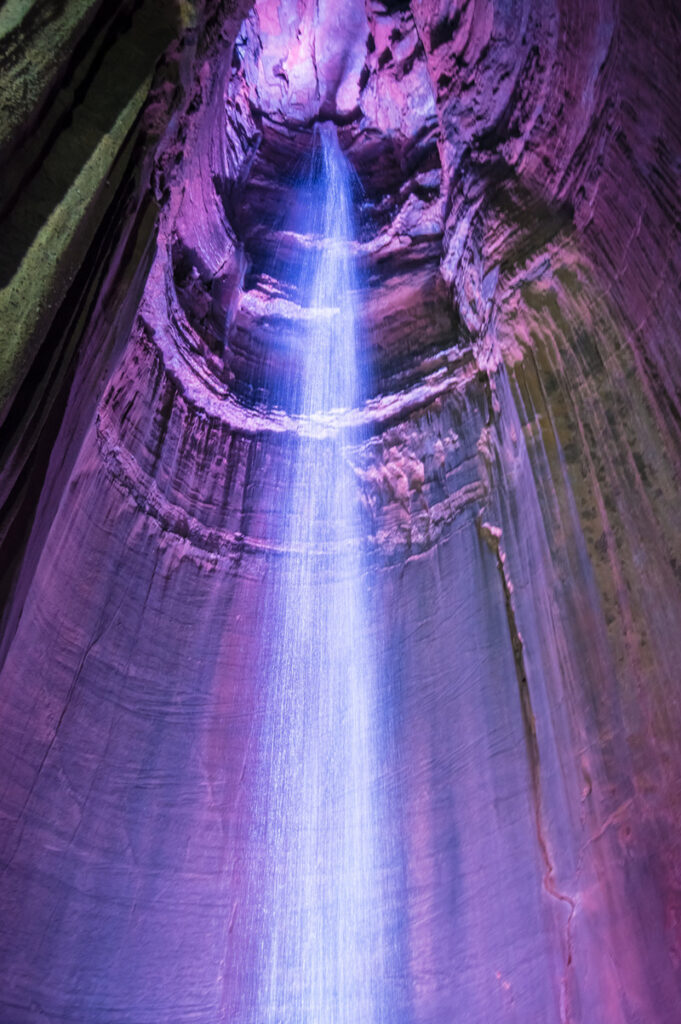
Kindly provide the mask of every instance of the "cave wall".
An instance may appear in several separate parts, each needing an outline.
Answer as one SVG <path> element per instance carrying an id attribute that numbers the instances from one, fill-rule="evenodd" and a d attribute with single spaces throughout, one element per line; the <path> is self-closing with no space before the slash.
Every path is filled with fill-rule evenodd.
<path id="1" fill-rule="evenodd" d="M 374 397 L 362 411 L 372 440 L 349 447 L 372 524 L 369 546 L 385 672 L 382 714 L 392 733 L 380 782 L 394 797 L 395 874 L 402 880 L 395 920 L 403 964 L 390 1019 L 413 1021 L 677 1022 L 679 1014 L 679 549 L 679 186 L 681 119 L 676 98 L 681 21 L 672 3 L 444 3 L 311 5 L 260 3 L 39 5 L 3 12 L 3 217 L 2 530 L 3 600 L 0 1005 L 7 1021 L 248 1021 L 253 978 L 247 890 L 257 673 L 268 587 L 277 570 L 280 494 L 296 414 L 271 403 L 268 390 L 287 365 L 279 324 L 291 314 L 290 297 L 268 268 L 269 251 L 295 258 L 277 221 L 315 118 L 331 118 L 363 185 L 365 309 L 376 376 Z"/>

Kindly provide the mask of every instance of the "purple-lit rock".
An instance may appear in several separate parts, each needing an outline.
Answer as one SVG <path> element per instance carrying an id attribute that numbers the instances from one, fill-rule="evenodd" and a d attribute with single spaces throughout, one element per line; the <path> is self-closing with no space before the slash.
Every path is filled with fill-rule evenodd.
<path id="1" fill-rule="evenodd" d="M 90 3 L 82 17 L 48 2 L 45 19 L 0 20 L 7 55 L 3 83 L 3 323 L 1 517 L 3 623 L 0 682 L 0 1019 L 9 1023 L 254 1023 L 257 947 L 248 903 L 258 760 L 259 657 L 269 628 L 266 597 L 285 531 L 282 492 L 301 418 L 280 395 L 292 362 L 284 334 L 301 314 L 285 268 L 305 258 L 308 240 L 285 228 L 280 213 L 297 203 L 294 182 L 316 119 L 332 119 L 363 188 L 355 253 L 365 274 L 357 297 L 374 373 L 373 394 L 347 416 L 348 454 L 366 512 L 371 631 L 383 654 L 379 708 L 383 760 L 369 784 L 386 799 L 391 936 L 399 967 L 398 1024 L 677 1024 L 681 1016 L 681 665 L 679 511 L 681 393 L 679 16 L 671 2 L 436 3 L 195 3 L 171 14 L 147 0 L 139 6 Z"/>

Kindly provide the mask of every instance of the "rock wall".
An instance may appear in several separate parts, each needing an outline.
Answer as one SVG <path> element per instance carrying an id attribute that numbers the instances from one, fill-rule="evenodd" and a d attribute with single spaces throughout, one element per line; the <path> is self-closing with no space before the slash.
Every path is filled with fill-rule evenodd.
<path id="1" fill-rule="evenodd" d="M 2 324 L 2 656 L 0 1016 L 10 1022 L 248 1021 L 252 985 L 247 889 L 257 672 L 268 586 L 277 573 L 281 482 L 300 421 L 282 386 L 291 368 L 283 331 L 299 314 L 286 268 L 300 258 L 303 241 L 282 229 L 280 210 L 297 202 L 293 179 L 316 118 L 333 119 L 362 186 L 357 254 L 364 269 L 363 309 L 375 387 L 365 406 L 348 414 L 348 449 L 370 517 L 371 587 L 380 612 L 373 628 L 384 653 L 383 719 L 389 739 L 380 780 L 395 807 L 391 845 L 402 897 L 392 911 L 404 969 L 392 999 L 404 1024 L 494 1021 L 675 1024 L 681 1012 L 680 746 L 679 337 L 681 113 L 676 100 L 681 19 L 671 2 L 423 2 L 322 4 L 144 3 L 10 6 L 0 14 L 4 61 Z M 355 421 L 368 425 L 370 440 L 352 441 Z"/>

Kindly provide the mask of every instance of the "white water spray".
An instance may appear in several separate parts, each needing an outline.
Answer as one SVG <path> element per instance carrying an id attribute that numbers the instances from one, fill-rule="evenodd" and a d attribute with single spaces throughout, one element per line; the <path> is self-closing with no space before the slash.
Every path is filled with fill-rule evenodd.
<path id="1" fill-rule="evenodd" d="M 372 645 L 358 488 L 339 425 L 334 427 L 334 412 L 353 407 L 363 396 L 356 324 L 351 174 L 331 125 L 319 129 L 307 194 L 309 244 L 299 292 L 305 305 L 303 370 L 298 401 L 305 428 L 295 450 L 283 543 L 287 553 L 275 570 L 278 575 L 271 624 L 271 650 L 264 681 L 265 695 L 260 754 L 262 763 L 256 812 L 266 860 L 258 901 L 261 911 L 261 933 L 255 972 L 257 1024 L 380 1024 L 392 1020 L 386 994 L 387 952 L 381 860 L 382 815 L 379 798 L 379 756 L 376 747 L 377 654 Z M 325 423 L 324 430 L 314 430 L 315 421 Z"/>

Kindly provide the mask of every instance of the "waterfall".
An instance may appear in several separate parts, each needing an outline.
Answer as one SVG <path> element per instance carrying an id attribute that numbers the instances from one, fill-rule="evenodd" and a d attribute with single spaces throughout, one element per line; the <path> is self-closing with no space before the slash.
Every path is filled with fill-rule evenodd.
<path id="1" fill-rule="evenodd" d="M 292 467 L 286 490 L 281 558 L 275 569 L 272 608 L 268 616 L 268 653 L 264 674 L 257 793 L 254 809 L 256 841 L 265 858 L 254 897 L 260 907 L 260 935 L 254 977 L 257 1024 L 375 1024 L 393 1019 L 386 1006 L 386 931 L 382 859 L 385 842 L 378 782 L 380 760 L 376 714 L 378 658 L 372 642 L 366 566 L 362 548 L 363 526 L 358 487 L 349 457 L 342 413 L 355 408 L 362 397 L 362 362 L 358 340 L 353 235 L 352 174 L 331 124 L 317 128 L 311 169 L 303 189 L 305 225 L 298 292 L 302 309 L 295 340 L 300 355 L 297 403 L 300 435 L 292 450 Z"/>

